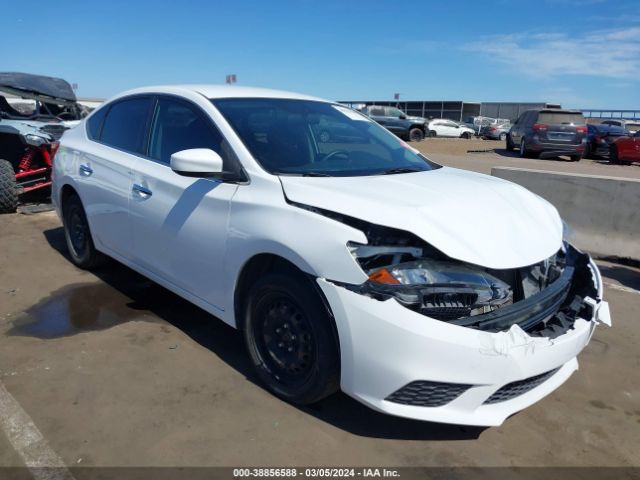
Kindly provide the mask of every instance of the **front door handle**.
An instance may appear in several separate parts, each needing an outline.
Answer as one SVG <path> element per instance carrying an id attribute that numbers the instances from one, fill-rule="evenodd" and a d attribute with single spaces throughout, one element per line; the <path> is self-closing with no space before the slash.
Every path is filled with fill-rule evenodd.
<path id="1" fill-rule="evenodd" d="M 83 176 L 87 177 L 93 174 L 93 170 L 91 169 L 89 165 L 85 164 L 81 164 L 79 168 L 80 175 Z"/>
<path id="2" fill-rule="evenodd" d="M 142 198 L 147 198 L 151 196 L 152 196 L 152 191 L 145 187 L 139 184 L 133 184 L 132 188 L 133 192 Z"/>

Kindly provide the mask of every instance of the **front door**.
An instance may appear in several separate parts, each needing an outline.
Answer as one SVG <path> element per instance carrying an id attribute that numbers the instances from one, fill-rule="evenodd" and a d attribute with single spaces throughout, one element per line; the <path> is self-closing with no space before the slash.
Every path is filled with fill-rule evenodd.
<path id="1" fill-rule="evenodd" d="M 218 310 L 222 310 L 221 274 L 224 260 L 231 199 L 238 188 L 237 184 L 224 182 L 218 179 L 185 177 L 170 169 L 170 158 L 173 153 L 192 148 L 209 148 L 220 154 L 225 165 L 230 161 L 230 149 L 213 123 L 195 104 L 172 97 L 159 97 L 152 117 L 147 158 L 139 158 L 134 166 L 130 206 L 135 263 L 174 286 L 198 298 Z"/>

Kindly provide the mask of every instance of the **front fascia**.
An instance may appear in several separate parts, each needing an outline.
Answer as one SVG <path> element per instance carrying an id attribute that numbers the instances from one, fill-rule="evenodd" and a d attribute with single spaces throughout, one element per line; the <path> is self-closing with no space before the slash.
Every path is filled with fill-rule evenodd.
<path id="1" fill-rule="evenodd" d="M 495 333 L 455 325 L 425 316 L 404 307 L 392 299 L 381 301 L 361 295 L 328 281 L 318 278 L 318 283 L 332 308 L 340 338 L 341 362 L 341 387 L 344 392 L 378 411 L 415 419 L 471 425 L 499 425 L 510 415 L 536 402 L 561 385 L 577 368 L 577 356 L 590 339 L 598 322 L 610 325 L 608 303 L 594 299 L 593 318 L 577 318 L 569 330 L 555 338 L 531 337 L 515 324 L 508 330 Z M 439 407 L 429 407 L 405 405 L 385 400 L 389 395 L 413 381 L 425 381 L 472 385 L 469 389 L 450 403 Z M 507 384 L 539 375 L 558 370 L 541 384 L 527 392 L 509 400 L 493 404 L 483 404 L 496 391 Z M 594 283 L 601 299 L 602 283 L 597 267 L 591 262 Z"/>

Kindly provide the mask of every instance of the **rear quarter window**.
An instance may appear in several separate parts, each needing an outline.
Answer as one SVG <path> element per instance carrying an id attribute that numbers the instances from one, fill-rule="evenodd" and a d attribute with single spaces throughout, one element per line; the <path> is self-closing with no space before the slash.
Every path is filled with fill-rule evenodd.
<path id="1" fill-rule="evenodd" d="M 99 140 L 102 126 L 104 119 L 108 109 L 108 108 L 100 108 L 89 117 L 87 121 L 87 133 L 89 138 L 93 140 Z"/>

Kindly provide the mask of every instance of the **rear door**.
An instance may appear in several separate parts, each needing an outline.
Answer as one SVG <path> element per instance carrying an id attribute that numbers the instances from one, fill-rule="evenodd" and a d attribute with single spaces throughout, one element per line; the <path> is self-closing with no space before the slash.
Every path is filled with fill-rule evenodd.
<path id="1" fill-rule="evenodd" d="M 375 121 L 381 125 L 388 127 L 388 119 L 386 116 L 385 108 L 381 106 L 370 106 L 369 109 L 369 116 Z"/>
<path id="2" fill-rule="evenodd" d="M 514 124 L 510 131 L 511 138 L 512 142 L 515 146 L 519 145 L 521 141 L 523 129 L 526 123 L 526 119 L 529 112 L 523 112 L 519 117 Z"/>
<path id="3" fill-rule="evenodd" d="M 385 125 L 388 129 L 394 133 L 399 134 L 405 133 L 407 129 L 405 123 L 407 122 L 400 117 L 406 117 L 402 111 L 397 108 L 391 107 L 385 107 L 386 115 L 386 120 L 387 124 Z"/>
<path id="4" fill-rule="evenodd" d="M 550 143 L 566 145 L 577 145 L 581 144 L 586 135 L 586 122 L 582 114 L 577 112 L 547 111 L 543 110 L 538 113 L 538 117 L 534 129 L 539 138 L 542 143 Z"/>
<path id="5" fill-rule="evenodd" d="M 131 258 L 131 232 L 129 218 L 129 205 L 132 176 L 132 168 L 139 154 L 143 151 L 144 138 L 152 103 L 150 95 L 125 98 L 108 106 L 102 114 L 99 110 L 88 122 L 88 134 L 91 141 L 86 143 L 87 147 L 83 152 L 79 152 L 78 187 L 93 235 L 99 249 L 117 257 Z"/>
<path id="6" fill-rule="evenodd" d="M 231 199 L 239 186 L 235 183 L 227 183 L 219 179 L 186 177 L 176 174 L 170 167 L 170 158 L 173 153 L 192 148 L 209 148 L 222 155 L 225 171 L 237 171 L 239 165 L 231 149 L 211 120 L 198 106 L 188 101 L 173 96 L 159 96 L 156 101 L 150 127 L 149 144 L 146 157 L 138 159 L 133 169 L 133 180 L 129 194 L 133 239 L 134 263 L 169 283 L 219 309 L 222 302 L 221 281 Z"/>

